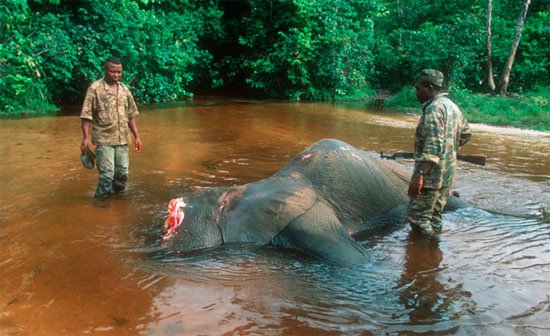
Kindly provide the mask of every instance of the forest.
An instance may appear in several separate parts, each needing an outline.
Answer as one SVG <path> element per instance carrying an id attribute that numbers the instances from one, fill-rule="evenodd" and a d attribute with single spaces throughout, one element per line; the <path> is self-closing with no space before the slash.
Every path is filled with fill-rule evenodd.
<path id="1" fill-rule="evenodd" d="M 366 105 L 382 93 L 388 98 L 384 106 L 398 110 L 418 107 L 414 97 L 414 77 L 422 68 L 434 68 L 446 73 L 450 90 L 457 102 L 470 111 L 469 120 L 546 130 L 550 129 L 550 0 L 244 0 L 240 1 L 188 0 L 4 0 L 0 6 L 0 117 L 6 118 L 52 114 L 63 104 L 81 102 L 89 84 L 103 75 L 102 64 L 110 55 L 122 58 L 124 69 L 123 82 L 130 86 L 137 101 L 143 104 L 185 100 L 199 94 L 228 94 L 295 101 L 364 101 Z"/>

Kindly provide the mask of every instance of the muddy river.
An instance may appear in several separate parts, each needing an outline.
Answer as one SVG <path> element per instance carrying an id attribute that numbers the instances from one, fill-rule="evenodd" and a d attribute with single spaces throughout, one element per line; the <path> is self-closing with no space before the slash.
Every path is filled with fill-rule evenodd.
<path id="1" fill-rule="evenodd" d="M 0 335 L 400 335 L 423 334 L 452 335 L 550 335 L 550 224 L 542 219 L 545 207 L 550 212 L 550 133 L 472 125 L 475 136 L 462 152 L 488 156 L 486 167 L 460 162 L 455 188 L 462 198 L 476 206 L 445 215 L 439 243 L 428 243 L 410 236 L 407 224 L 374 232 L 361 243 L 369 250 L 369 263 L 355 268 L 334 267 L 296 252 L 258 245 L 231 245 L 183 255 L 168 254 L 159 249 L 167 201 L 194 188 L 243 184 L 270 176 L 301 150 L 322 138 L 337 138 L 365 150 L 389 152 L 411 148 L 417 116 L 367 111 L 361 106 L 316 103 L 289 103 L 201 98 L 188 104 L 142 107 L 138 121 L 145 150 L 131 154 L 130 179 L 126 194 L 102 202 L 93 198 L 98 171 L 84 169 L 79 162 L 80 122 L 77 110 L 67 111 L 65 116 L 0 121 Z M 410 160 L 400 162 L 410 168 Z"/>

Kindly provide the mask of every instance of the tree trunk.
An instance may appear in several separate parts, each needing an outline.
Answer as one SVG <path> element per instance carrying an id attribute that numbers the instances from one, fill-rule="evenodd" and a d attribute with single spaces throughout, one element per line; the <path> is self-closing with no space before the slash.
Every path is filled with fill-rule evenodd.
<path id="1" fill-rule="evenodd" d="M 525 1 L 521 9 L 516 28 L 515 37 L 512 43 L 510 53 L 506 63 L 502 71 L 499 81 L 498 85 L 495 92 L 499 94 L 506 93 L 508 88 L 509 78 L 512 67 L 521 36 L 521 32 L 524 24 L 527 13 L 531 0 L 525 0 Z"/>
<path id="2" fill-rule="evenodd" d="M 492 23 L 492 0 L 488 0 L 487 10 L 486 33 L 486 37 L 487 59 L 486 57 L 487 63 L 487 84 L 491 92 L 494 92 L 496 87 L 495 85 L 493 72 L 492 55 L 491 37 L 492 35 L 491 29 Z"/>

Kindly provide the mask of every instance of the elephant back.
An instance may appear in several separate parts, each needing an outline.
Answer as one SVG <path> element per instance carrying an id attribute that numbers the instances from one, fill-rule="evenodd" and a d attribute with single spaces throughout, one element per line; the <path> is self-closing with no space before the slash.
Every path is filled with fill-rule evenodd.
<path id="1" fill-rule="evenodd" d="M 407 181 L 406 174 L 394 164 L 381 160 L 378 154 L 357 149 L 341 141 L 330 139 L 324 139 L 307 148 L 287 164 L 277 175 L 282 176 L 287 176 L 298 173 L 311 182 L 316 192 L 335 208 L 341 222 L 352 234 L 356 232 L 386 224 L 390 221 L 403 222 L 405 215 L 405 209 L 409 199 L 406 195 Z"/>

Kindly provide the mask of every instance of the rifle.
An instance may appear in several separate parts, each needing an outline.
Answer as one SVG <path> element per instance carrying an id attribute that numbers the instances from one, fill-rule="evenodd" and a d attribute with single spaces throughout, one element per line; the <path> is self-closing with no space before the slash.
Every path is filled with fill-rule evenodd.
<path id="1" fill-rule="evenodd" d="M 485 166 L 486 160 L 486 156 L 482 155 L 470 154 L 461 154 L 457 153 L 457 159 L 463 161 L 469 162 L 478 165 Z M 396 152 L 393 154 L 385 154 L 382 152 L 380 152 L 380 157 L 384 159 L 389 159 L 393 160 L 400 159 L 413 159 L 413 152 L 406 152 L 400 151 L 402 152 Z"/>

